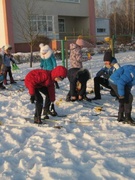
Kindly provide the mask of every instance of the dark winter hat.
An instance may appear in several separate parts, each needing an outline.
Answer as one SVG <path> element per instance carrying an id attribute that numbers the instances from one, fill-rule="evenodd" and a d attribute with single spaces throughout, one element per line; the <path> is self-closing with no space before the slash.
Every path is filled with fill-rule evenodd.
<path id="1" fill-rule="evenodd" d="M 108 52 L 105 52 L 104 56 L 103 61 L 110 61 L 111 63 L 112 59 L 112 52 L 110 51 L 106 51 Z"/>

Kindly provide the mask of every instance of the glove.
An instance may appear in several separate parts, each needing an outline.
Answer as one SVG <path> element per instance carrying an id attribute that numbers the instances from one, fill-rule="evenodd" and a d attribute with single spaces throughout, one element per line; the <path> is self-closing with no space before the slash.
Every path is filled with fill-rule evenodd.
<path id="1" fill-rule="evenodd" d="M 125 101 L 125 97 L 123 96 L 119 96 L 119 101 L 120 103 L 124 103 Z"/>
<path id="2" fill-rule="evenodd" d="M 35 96 L 33 94 L 30 98 L 31 103 L 33 104 L 35 100 Z"/>

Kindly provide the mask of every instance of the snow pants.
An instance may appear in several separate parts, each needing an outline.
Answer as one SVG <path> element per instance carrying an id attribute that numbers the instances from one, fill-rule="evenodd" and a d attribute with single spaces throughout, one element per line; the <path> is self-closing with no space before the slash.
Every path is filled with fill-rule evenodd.
<path id="1" fill-rule="evenodd" d="M 127 113 L 131 113 L 132 109 L 133 95 L 131 93 L 131 89 L 129 87 L 125 86 L 125 96 L 124 94 L 125 98 L 121 101 L 120 99 L 119 102 L 119 113 L 124 113 L 122 112 Z M 119 98 L 117 86 L 111 83 L 110 84 L 111 88 L 112 87 L 116 94 L 118 98 Z"/>
<path id="2" fill-rule="evenodd" d="M 35 90 L 35 96 L 36 104 L 35 113 L 35 117 L 41 117 L 43 106 L 43 98 L 42 94 L 44 94 L 46 96 L 45 103 L 45 108 L 48 108 L 49 109 L 51 103 L 50 100 L 48 91 L 47 87 L 41 87 L 43 88 L 39 88 Z"/>

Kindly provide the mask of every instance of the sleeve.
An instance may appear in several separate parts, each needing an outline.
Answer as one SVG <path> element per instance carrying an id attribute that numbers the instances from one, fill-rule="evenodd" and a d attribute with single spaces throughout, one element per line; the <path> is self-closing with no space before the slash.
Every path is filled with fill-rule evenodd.
<path id="1" fill-rule="evenodd" d="M 43 70 L 43 59 L 41 59 L 40 62 L 40 66 Z"/>
<path id="2" fill-rule="evenodd" d="M 130 82 L 132 82 L 132 77 L 131 77 L 129 73 L 129 75 L 125 74 L 123 74 L 117 82 L 117 84 L 118 92 L 119 96 L 124 96 L 125 94 L 125 85 L 129 83 Z M 131 87 L 130 86 L 130 88 L 131 88 Z"/>
<path id="3" fill-rule="evenodd" d="M 28 90 L 30 95 L 33 96 L 31 95 L 35 95 L 35 88 L 33 84 L 31 83 L 28 84 L 30 85 L 27 85 Z"/>
<path id="4" fill-rule="evenodd" d="M 74 51 L 75 55 L 76 59 L 75 57 L 76 61 L 80 62 L 84 62 L 88 60 L 88 58 L 87 57 L 83 57 L 82 54 L 81 50 L 78 50 L 78 49 Z"/>
<path id="5" fill-rule="evenodd" d="M 54 55 L 52 55 L 51 60 L 52 58 L 53 68 L 55 68 L 57 66 L 56 59 Z"/>
<path id="6" fill-rule="evenodd" d="M 15 63 L 15 61 L 13 55 L 11 55 L 10 60 L 11 61 L 13 62 L 11 63 Z"/>
<path id="7" fill-rule="evenodd" d="M 96 75 L 96 77 L 99 77 L 105 74 L 105 68 L 104 67 L 98 71 Z"/>

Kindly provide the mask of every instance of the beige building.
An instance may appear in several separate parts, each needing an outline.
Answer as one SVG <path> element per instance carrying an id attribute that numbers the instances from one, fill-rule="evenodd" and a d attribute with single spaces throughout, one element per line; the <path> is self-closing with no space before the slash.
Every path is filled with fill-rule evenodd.
<path id="1" fill-rule="evenodd" d="M 0 0 L 0 20 L 1 28 L 0 47 L 6 44 L 12 44 L 14 52 L 22 51 L 26 52 L 29 49 L 28 42 L 31 42 L 32 38 L 37 35 L 44 35 L 52 39 L 60 40 L 65 38 L 65 36 L 68 38 L 73 38 L 81 34 L 85 36 L 90 37 L 95 36 L 95 19 L 94 0 Z"/>

